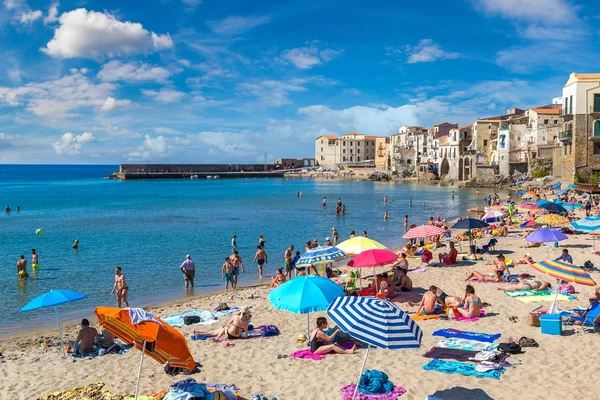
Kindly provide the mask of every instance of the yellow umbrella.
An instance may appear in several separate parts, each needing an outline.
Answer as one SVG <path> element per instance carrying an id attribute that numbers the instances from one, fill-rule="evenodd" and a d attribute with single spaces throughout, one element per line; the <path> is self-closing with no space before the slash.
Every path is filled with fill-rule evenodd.
<path id="1" fill-rule="evenodd" d="M 567 224 L 571 221 L 568 218 L 561 216 L 557 214 L 548 214 L 536 219 L 536 223 L 540 224 L 553 225 L 560 225 Z"/>
<path id="2" fill-rule="evenodd" d="M 377 249 L 387 249 L 384 245 L 374 240 L 364 237 L 356 237 L 344 241 L 335 246 L 349 255 L 354 255 L 362 253 L 363 251 Z"/>

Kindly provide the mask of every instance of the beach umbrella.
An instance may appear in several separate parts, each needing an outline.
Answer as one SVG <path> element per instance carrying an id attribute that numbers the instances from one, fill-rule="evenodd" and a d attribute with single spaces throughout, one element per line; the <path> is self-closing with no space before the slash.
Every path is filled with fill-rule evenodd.
<path id="1" fill-rule="evenodd" d="M 568 190 L 564 189 L 566 190 L 561 190 L 557 192 L 556 191 L 556 195 L 560 196 L 568 192 Z"/>
<path id="2" fill-rule="evenodd" d="M 552 190 L 556 190 L 560 188 L 563 185 L 561 184 L 563 183 L 559 182 L 554 185 Z"/>
<path id="3" fill-rule="evenodd" d="M 343 241 L 336 246 L 348 255 L 352 255 L 359 254 L 364 251 L 374 249 L 386 249 L 386 246 L 372 239 L 360 236 Z"/>
<path id="4" fill-rule="evenodd" d="M 531 210 L 536 210 L 541 208 L 537 205 L 538 204 L 533 203 L 525 203 L 518 206 L 520 208 Z"/>
<path id="5" fill-rule="evenodd" d="M 581 232 L 591 233 L 600 230 L 600 217 L 585 217 L 579 220 L 571 222 L 571 227 L 575 230 Z M 595 238 L 592 233 L 594 253 L 595 251 Z"/>
<path id="6" fill-rule="evenodd" d="M 191 371 L 195 369 L 196 364 L 191 354 L 184 336 L 176 329 L 157 317 L 140 308 L 128 308 L 96 307 L 95 313 L 101 326 L 108 332 L 114 335 L 126 344 L 135 346 L 141 353 L 137 379 L 136 384 L 135 399 L 137 399 L 139 390 L 139 382 L 144 358 L 146 354 L 161 364 L 168 363 L 172 367 L 187 369 Z"/>
<path id="7" fill-rule="evenodd" d="M 505 215 L 502 211 L 496 210 L 492 210 L 483 215 L 481 219 L 487 222 L 496 222 L 505 216 Z"/>
<path id="8" fill-rule="evenodd" d="M 308 328 L 308 337 L 310 337 L 310 312 L 325 311 L 330 304 L 334 300 L 345 295 L 342 287 L 328 278 L 308 275 L 310 276 L 298 276 L 282 284 L 270 292 L 268 296 L 269 300 L 274 308 L 284 310 L 298 314 L 307 314 Z"/>
<path id="9" fill-rule="evenodd" d="M 535 222 L 539 224 L 550 225 L 558 225 L 567 224 L 571 221 L 567 218 L 556 214 L 548 214 L 536 219 Z"/>
<path id="10" fill-rule="evenodd" d="M 457 221 L 452 227 L 452 229 L 465 229 L 469 231 L 469 242 L 470 252 L 473 253 L 474 251 L 472 243 L 472 234 L 471 230 L 473 229 L 484 228 L 490 225 L 485 222 L 477 219 L 471 218 L 467 218 Z"/>
<path id="11" fill-rule="evenodd" d="M 583 208 L 584 206 L 583 204 L 579 203 L 563 203 L 564 208 L 565 207 L 578 208 Z"/>
<path id="12" fill-rule="evenodd" d="M 578 185 L 576 184 L 572 184 L 568 185 L 566 189 L 568 190 L 572 189 L 577 188 Z"/>
<path id="13" fill-rule="evenodd" d="M 539 243 L 543 243 L 556 242 L 568 239 L 568 236 L 557 230 L 553 229 L 543 228 L 544 229 L 539 229 L 533 232 L 527 236 L 526 241 L 530 242 Z M 547 246 L 547 256 L 549 259 L 549 251 Z"/>
<path id="14" fill-rule="evenodd" d="M 543 273 L 547 274 L 560 280 L 563 280 L 589 286 L 596 286 L 595 282 L 586 271 L 575 265 L 557 260 L 548 260 L 532 264 L 533 268 Z M 559 291 L 557 288 L 553 303 L 550 309 L 550 313 L 553 313 L 556 307 L 556 302 Z"/>
<path id="15" fill-rule="evenodd" d="M 327 309 L 328 315 L 342 331 L 368 345 L 362 364 L 353 398 L 356 396 L 360 379 L 364 370 L 370 348 L 374 347 L 395 350 L 416 349 L 420 347 L 423 333 L 420 327 L 402 310 L 394 303 L 374 297 L 363 297 L 349 296 L 334 300 Z"/>
<path id="16" fill-rule="evenodd" d="M 403 238 L 409 240 L 414 239 L 418 239 L 436 236 L 441 236 L 446 234 L 446 230 L 442 229 L 442 228 L 430 225 L 422 225 L 411 229 L 403 235 Z"/>
<path id="17" fill-rule="evenodd" d="M 549 204 L 553 202 L 546 200 L 539 200 L 534 203 L 537 204 L 539 206 L 543 204 Z"/>
<path id="18" fill-rule="evenodd" d="M 307 266 L 318 264 L 325 264 L 330 263 L 338 259 L 346 257 L 348 255 L 343 251 L 335 246 L 319 246 L 308 251 L 303 254 L 298 260 L 296 264 L 298 266 Z"/>
<path id="19" fill-rule="evenodd" d="M 373 267 L 373 272 L 375 275 L 375 267 L 388 264 L 393 262 L 397 260 L 399 256 L 395 253 L 388 250 L 382 249 L 374 249 L 365 251 L 354 257 L 347 265 L 356 268 L 360 268 Z M 378 289 L 375 283 L 375 287 L 376 293 Z"/>
<path id="20" fill-rule="evenodd" d="M 30 311 L 43 308 L 52 307 L 54 308 L 61 346 L 63 358 L 66 358 L 65 352 L 60 322 L 59 322 L 57 306 L 63 304 L 87 298 L 88 297 L 84 294 L 68 290 L 53 290 L 35 298 L 25 305 L 20 311 L 21 312 Z"/>
<path id="21" fill-rule="evenodd" d="M 553 213 L 566 214 L 567 214 L 567 211 L 562 205 L 550 202 L 547 203 L 539 204 L 538 205 L 539 207 Z"/>
<path id="22" fill-rule="evenodd" d="M 530 227 L 536 227 L 537 225 L 535 221 L 531 219 L 524 222 L 520 225 L 521 228 Z"/>

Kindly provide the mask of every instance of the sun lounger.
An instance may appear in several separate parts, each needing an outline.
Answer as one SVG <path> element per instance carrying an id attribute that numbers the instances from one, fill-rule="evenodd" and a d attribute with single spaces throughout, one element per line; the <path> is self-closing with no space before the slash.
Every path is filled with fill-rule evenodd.
<path id="1" fill-rule="evenodd" d="M 590 329 L 593 333 L 598 328 L 600 328 L 600 302 L 595 301 L 581 314 L 586 316 L 582 317 L 575 316 L 571 313 L 567 312 L 561 313 L 561 317 L 569 317 L 570 321 L 564 321 L 563 324 L 571 324 L 575 325 L 575 322 L 579 322 L 581 324 L 578 333 L 581 334 Z"/>

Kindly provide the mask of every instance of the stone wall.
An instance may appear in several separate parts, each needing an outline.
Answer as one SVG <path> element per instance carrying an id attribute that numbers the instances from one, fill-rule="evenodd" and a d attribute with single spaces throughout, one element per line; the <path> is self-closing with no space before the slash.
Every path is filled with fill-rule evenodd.
<path id="1" fill-rule="evenodd" d="M 475 182 L 480 183 L 492 183 L 496 181 L 496 176 L 498 172 L 496 167 L 488 166 L 483 166 L 479 165 L 476 169 L 474 178 Z"/>
<path id="2" fill-rule="evenodd" d="M 230 172 L 249 172 L 272 171 L 278 169 L 278 166 L 273 164 L 261 164 L 120 164 L 120 172 L 147 172 L 164 173 L 168 172 L 172 173 L 185 172 L 213 172 L 217 173 Z"/>

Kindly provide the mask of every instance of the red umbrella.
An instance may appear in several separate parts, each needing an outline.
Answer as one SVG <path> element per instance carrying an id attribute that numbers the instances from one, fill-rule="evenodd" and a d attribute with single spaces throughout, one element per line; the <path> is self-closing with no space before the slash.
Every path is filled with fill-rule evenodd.
<path id="1" fill-rule="evenodd" d="M 349 261 L 347 265 L 353 267 L 360 268 L 373 267 L 375 275 L 375 267 L 388 264 L 398 259 L 398 255 L 388 250 L 382 249 L 373 249 L 371 250 L 367 250 L 362 252 Z M 377 287 L 375 287 L 375 288 L 377 292 Z"/>
<path id="2" fill-rule="evenodd" d="M 435 226 L 425 225 L 421 225 L 423 226 L 416 227 L 408 231 L 403 237 L 405 239 L 418 239 L 430 237 L 435 236 L 441 236 L 446 234 L 446 230 Z"/>

